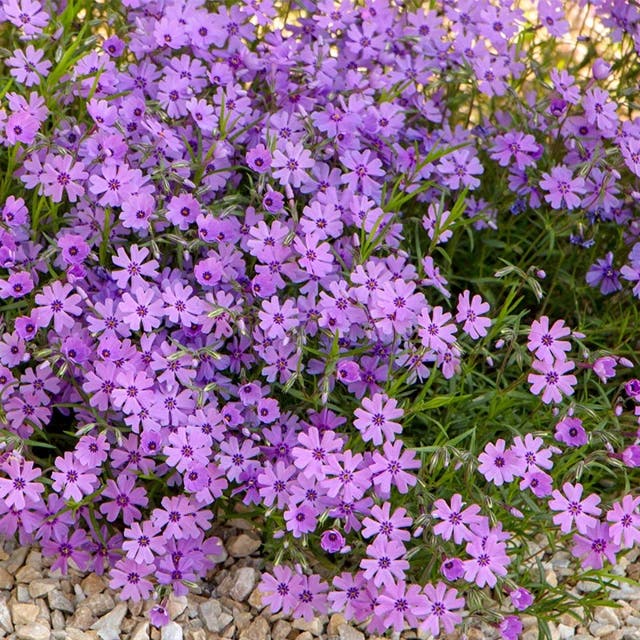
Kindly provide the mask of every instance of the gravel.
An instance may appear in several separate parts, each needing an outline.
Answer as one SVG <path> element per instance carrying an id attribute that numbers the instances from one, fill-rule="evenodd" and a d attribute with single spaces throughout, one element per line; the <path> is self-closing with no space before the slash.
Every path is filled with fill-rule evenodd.
<path id="1" fill-rule="evenodd" d="M 9 542 L 0 552 L 0 640 L 384 640 L 352 624 L 340 613 L 315 617 L 309 620 L 289 620 L 282 613 L 271 615 L 263 603 L 258 589 L 263 563 L 259 557 L 261 541 L 255 532 L 240 527 L 225 543 L 226 551 L 218 558 L 220 562 L 208 581 L 188 596 L 171 597 L 166 605 L 171 622 L 160 630 L 150 624 L 146 613 L 156 602 L 122 602 L 108 586 L 108 579 L 94 573 L 81 573 L 72 566 L 67 577 L 50 569 L 51 560 L 43 558 L 38 550 L 23 547 L 13 548 Z M 640 585 L 621 580 L 612 594 L 618 608 L 597 607 L 593 620 L 584 626 L 568 613 L 549 625 L 552 640 L 640 640 Z M 549 559 L 540 548 L 540 555 L 548 581 L 552 583 L 560 576 L 566 575 L 569 559 L 561 553 Z M 466 629 L 466 640 L 498 640 L 500 633 L 489 624 L 479 624 Z M 639 552 L 614 568 L 613 573 L 637 579 L 640 575 Z M 524 630 L 520 640 L 538 640 L 538 629 L 535 617 L 522 615 Z M 391 634 L 392 640 L 428 640 L 428 633 L 409 631 Z M 593 590 L 593 582 L 581 581 L 572 592 L 576 597 Z M 456 633 L 446 637 L 451 640 L 461 640 L 461 633 Z"/>

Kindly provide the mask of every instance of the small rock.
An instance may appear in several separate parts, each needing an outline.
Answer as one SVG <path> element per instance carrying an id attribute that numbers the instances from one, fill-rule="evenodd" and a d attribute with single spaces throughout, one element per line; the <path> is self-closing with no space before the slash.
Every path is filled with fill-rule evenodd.
<path id="1" fill-rule="evenodd" d="M 233 619 L 238 631 L 240 632 L 248 628 L 251 623 L 254 619 L 254 613 L 248 612 L 234 611 Z"/>
<path id="2" fill-rule="evenodd" d="M 51 613 L 51 622 L 53 630 L 63 630 L 65 627 L 65 620 L 64 616 L 61 611 L 56 610 Z"/>
<path id="3" fill-rule="evenodd" d="M 301 618 L 293 620 L 292 624 L 293 628 L 298 629 L 302 631 L 308 631 L 315 636 L 321 636 L 323 629 L 323 621 L 317 616 L 308 621 Z"/>
<path id="4" fill-rule="evenodd" d="M 262 600 L 262 594 L 258 587 L 255 587 L 248 599 L 248 602 L 254 609 L 261 610 L 266 606 Z"/>
<path id="5" fill-rule="evenodd" d="M 0 627 L 9 633 L 13 632 L 13 625 L 11 619 L 11 615 L 5 598 L 0 598 Z"/>
<path id="6" fill-rule="evenodd" d="M 8 572 L 4 567 L 0 567 L 0 590 L 9 590 L 13 588 L 15 581 L 13 575 Z"/>
<path id="7" fill-rule="evenodd" d="M 29 549 L 28 547 L 19 547 L 13 551 L 4 565 L 6 569 L 10 574 L 15 575 L 18 570 L 24 563 L 28 553 Z"/>
<path id="8" fill-rule="evenodd" d="M 75 599 L 76 603 L 80 603 L 86 600 L 87 597 L 83 591 L 80 584 L 77 583 L 73 585 L 73 592 L 75 595 Z"/>
<path id="9" fill-rule="evenodd" d="M 597 607 L 594 611 L 594 619 L 599 622 L 614 625 L 616 628 L 620 626 L 620 621 L 618 616 L 612 608 L 608 607 Z"/>
<path id="10" fill-rule="evenodd" d="M 41 552 L 36 549 L 32 549 L 29 553 L 26 559 L 26 564 L 30 565 L 39 570 L 42 569 L 42 556 Z"/>
<path id="11" fill-rule="evenodd" d="M 186 635 L 186 640 L 207 640 L 206 632 L 202 629 L 195 629 L 193 630 L 187 630 Z"/>
<path id="12" fill-rule="evenodd" d="M 31 597 L 25 584 L 19 584 L 15 590 L 15 595 L 19 603 L 27 603 L 31 602 Z"/>
<path id="13" fill-rule="evenodd" d="M 98 637 L 95 631 L 84 631 L 74 627 L 67 626 L 65 630 L 66 635 L 65 640 L 97 640 Z"/>
<path id="14" fill-rule="evenodd" d="M 615 631 L 616 627 L 611 624 L 605 624 L 597 622 L 594 622 L 589 625 L 589 632 L 598 637 L 602 637 L 607 635 Z"/>
<path id="15" fill-rule="evenodd" d="M 219 601 L 214 599 L 210 599 L 200 603 L 200 615 L 208 631 L 215 633 L 219 633 L 234 619 L 231 615 L 222 611 L 222 607 Z"/>
<path id="16" fill-rule="evenodd" d="M 21 640 L 49 640 L 51 633 L 50 628 L 40 623 L 31 623 L 31 624 L 16 626 L 16 636 Z"/>
<path id="17" fill-rule="evenodd" d="M 640 617 L 629 615 L 626 621 L 629 626 L 634 627 L 640 627 Z"/>
<path id="18" fill-rule="evenodd" d="M 25 565 L 18 570 L 15 575 L 16 582 L 27 584 L 37 579 L 42 578 L 42 572 L 29 565 Z"/>
<path id="19" fill-rule="evenodd" d="M 338 636 L 338 629 L 340 625 L 346 624 L 346 619 L 343 615 L 339 613 L 334 613 L 330 618 L 327 627 L 327 636 Z"/>
<path id="20" fill-rule="evenodd" d="M 86 596 L 91 596 L 95 595 L 104 591 L 106 586 L 101 576 L 99 576 L 95 573 L 91 573 L 82 580 L 80 584 L 82 590 Z"/>
<path id="21" fill-rule="evenodd" d="M 56 589 L 59 584 L 57 580 L 48 578 L 50 579 L 37 579 L 29 583 L 28 587 L 29 595 L 34 599 L 44 596 Z"/>
<path id="22" fill-rule="evenodd" d="M 547 584 L 554 588 L 557 587 L 558 583 L 557 576 L 556 572 L 552 569 L 550 569 L 546 572 L 545 579 L 547 583 Z"/>
<path id="23" fill-rule="evenodd" d="M 175 620 L 179 616 L 186 610 L 188 603 L 187 596 L 176 596 L 172 594 L 169 598 L 167 604 L 167 609 L 171 620 Z"/>
<path id="24" fill-rule="evenodd" d="M 73 603 L 59 590 L 55 589 L 48 594 L 48 599 L 49 607 L 54 610 L 58 610 L 65 611 L 70 613 L 74 613 L 75 607 Z"/>
<path id="25" fill-rule="evenodd" d="M 341 624 L 338 628 L 338 633 L 340 640 L 364 640 L 364 634 L 350 625 L 346 624 Z"/>
<path id="26" fill-rule="evenodd" d="M 231 537 L 227 543 L 226 548 L 229 554 L 234 557 L 237 558 L 247 557 L 259 549 L 262 543 L 258 538 L 243 533 L 239 535 Z"/>
<path id="27" fill-rule="evenodd" d="M 120 640 L 120 630 L 122 622 L 127 611 L 127 605 L 124 603 L 120 603 L 108 613 L 97 620 L 91 627 L 98 632 L 98 636 L 103 640 Z"/>
<path id="28" fill-rule="evenodd" d="M 558 626 L 558 632 L 560 640 L 567 640 L 575 635 L 575 626 L 571 627 L 561 623 Z"/>
<path id="29" fill-rule="evenodd" d="M 235 572 L 234 583 L 229 592 L 229 596 L 233 599 L 239 602 L 246 600 L 249 595 L 253 590 L 257 581 L 257 574 L 256 570 L 250 567 L 242 567 Z"/>
<path id="30" fill-rule="evenodd" d="M 28 603 L 14 602 L 10 607 L 12 620 L 14 625 L 28 625 L 35 622 L 38 616 L 40 611 L 38 606 L 32 603 Z"/>
<path id="31" fill-rule="evenodd" d="M 96 621 L 96 617 L 84 603 L 77 607 L 72 617 L 68 621 L 68 625 L 76 628 L 80 630 L 87 630 Z"/>
<path id="32" fill-rule="evenodd" d="M 269 626 L 267 620 L 262 617 L 258 617 L 243 631 L 239 634 L 239 640 L 267 640 L 269 632 Z"/>
<path id="33" fill-rule="evenodd" d="M 136 626 L 132 632 L 130 636 L 129 640 L 149 640 L 149 621 L 140 621 Z"/>
<path id="34" fill-rule="evenodd" d="M 99 593 L 86 598 L 83 602 L 83 606 L 88 607 L 91 612 L 98 618 L 111 611 L 115 606 L 115 602 L 111 594 L 107 593 Z"/>
<path id="35" fill-rule="evenodd" d="M 296 636 L 294 640 L 313 640 L 313 635 L 308 631 L 304 631 Z"/>
<path id="36" fill-rule="evenodd" d="M 182 628 L 177 622 L 171 621 L 161 629 L 161 640 L 183 640 L 183 633 Z"/>
<path id="37" fill-rule="evenodd" d="M 640 629 L 629 627 L 625 627 L 622 629 L 623 635 L 623 640 L 640 640 Z"/>
<path id="38" fill-rule="evenodd" d="M 279 620 L 274 625 L 271 630 L 271 634 L 272 640 L 285 640 L 288 636 L 292 629 L 292 627 L 290 623 L 284 620 Z"/>

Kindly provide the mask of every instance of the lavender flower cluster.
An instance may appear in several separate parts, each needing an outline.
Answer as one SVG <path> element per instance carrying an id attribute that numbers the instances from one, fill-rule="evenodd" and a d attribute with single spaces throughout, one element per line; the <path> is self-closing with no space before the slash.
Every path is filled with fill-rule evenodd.
<path id="1" fill-rule="evenodd" d="M 214 567 L 221 541 L 210 533 L 213 518 L 230 505 L 253 506 L 278 527 L 276 538 L 285 550 L 311 547 L 327 558 L 352 557 L 330 581 L 291 562 L 278 565 L 260 584 L 270 609 L 308 618 L 333 609 L 375 631 L 420 627 L 435 635 L 453 630 L 471 610 L 469 595 L 487 586 L 511 595 L 499 618 L 504 637 L 515 638 L 522 626 L 513 614 L 535 603 L 512 564 L 514 538 L 484 506 L 442 485 L 419 522 L 405 503 L 428 474 L 426 456 L 402 441 L 404 419 L 425 399 L 426 384 L 446 383 L 462 373 L 466 354 L 495 347 L 495 320 L 488 302 L 471 287 L 448 285 L 441 256 L 458 228 L 491 234 L 503 217 L 548 207 L 575 225 L 575 244 L 589 246 L 585 233 L 622 228 L 629 257 L 618 270 L 612 250 L 582 277 L 606 294 L 622 289 L 621 276 L 640 298 L 640 228 L 632 213 L 640 169 L 640 122 L 630 117 L 614 72 L 625 62 L 595 59 L 586 76 L 555 69 L 545 76 L 526 52 L 548 43 L 572 41 L 566 11 L 592 13 L 612 42 L 640 51 L 640 12 L 625 0 L 566 3 L 541 0 L 525 11 L 508 2 L 457 0 L 430 4 L 385 0 L 206 2 L 202 0 L 123 0 L 111 2 L 1 0 L 0 23 L 14 45 L 3 61 L 9 77 L 0 95 L 0 141 L 7 170 L 0 186 L 0 296 L 3 318 L 0 345 L 0 420 L 4 443 L 0 483 L 0 533 L 38 544 L 64 573 L 70 563 L 109 575 L 110 585 L 135 600 L 183 593 Z M 607 503 L 576 481 L 557 484 L 553 458 L 590 442 L 582 420 L 568 403 L 578 383 L 570 340 L 584 337 L 560 320 L 541 316 L 527 326 L 530 392 L 555 409 L 555 433 L 488 441 L 494 434 L 483 434 L 474 477 L 490 492 L 511 483 L 546 509 L 546 526 L 556 526 L 584 568 L 598 568 L 640 540 L 639 497 Z M 442 547 L 435 579 L 420 583 L 410 557 L 428 537 Z M 631 362 L 608 355 L 578 367 L 606 381 Z M 630 468 L 640 465 L 640 448 L 633 441 L 615 455 Z M 626 394 L 640 407 L 640 383 L 631 381 Z"/>

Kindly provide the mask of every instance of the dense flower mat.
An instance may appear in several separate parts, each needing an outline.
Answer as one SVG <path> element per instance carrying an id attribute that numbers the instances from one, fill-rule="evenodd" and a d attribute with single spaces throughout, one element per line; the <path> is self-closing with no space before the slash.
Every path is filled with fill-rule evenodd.
<path id="1" fill-rule="evenodd" d="M 550 585 L 528 552 L 528 541 L 545 532 L 552 548 L 566 548 L 574 555 L 575 577 L 602 587 L 580 599 L 586 610 L 604 600 L 610 563 L 640 541 L 637 422 L 640 385 L 631 370 L 638 335 L 634 296 L 640 296 L 639 192 L 640 126 L 636 114 L 640 11 L 624 0 L 510 2 L 377 0 L 105 1 L 1 0 L 2 84 L 0 88 L 0 312 L 0 386 L 2 438 L 0 532 L 25 544 L 37 541 L 63 573 L 70 563 L 105 574 L 124 599 L 159 599 L 153 622 L 161 625 L 168 593 L 182 595 L 212 568 L 221 543 L 209 530 L 239 510 L 265 530 L 264 554 L 276 564 L 260 586 L 271 609 L 307 618 L 333 610 L 377 633 L 417 626 L 435 635 L 479 616 L 496 624 L 509 640 L 520 632 L 519 610 L 545 621 L 577 604 L 565 584 Z"/>

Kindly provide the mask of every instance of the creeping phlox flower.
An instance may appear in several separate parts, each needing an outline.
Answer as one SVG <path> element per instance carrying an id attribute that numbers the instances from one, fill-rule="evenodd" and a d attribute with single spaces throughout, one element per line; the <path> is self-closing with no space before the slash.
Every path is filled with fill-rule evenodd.
<path id="1" fill-rule="evenodd" d="M 101 3 L 99 11 L 111 28 L 107 39 L 65 33 L 58 16 L 65 2 L 2 0 L 0 26 L 10 49 L 5 58 L 10 81 L 0 103 L 0 144 L 8 167 L 0 204 L 0 295 L 3 311 L 0 345 L 0 531 L 25 545 L 37 541 L 55 569 L 84 568 L 102 574 L 123 599 L 143 601 L 162 596 L 150 614 L 153 624 L 168 623 L 167 592 L 181 596 L 220 561 L 221 541 L 211 533 L 218 499 L 270 514 L 290 550 L 309 549 L 339 559 L 352 554 L 346 569 L 329 581 L 298 566 L 277 565 L 259 584 L 270 611 L 308 619 L 334 610 L 377 633 L 414 627 L 434 636 L 452 631 L 466 615 L 464 593 L 503 586 L 517 612 L 528 608 L 536 595 L 517 587 L 510 552 L 513 534 L 491 519 L 486 505 L 438 484 L 430 508 L 417 516 L 403 502 L 426 485 L 420 428 L 422 413 L 447 402 L 458 380 L 469 386 L 477 356 L 495 373 L 487 342 L 502 328 L 491 308 L 493 291 L 478 292 L 449 272 L 445 251 L 461 230 L 490 235 L 501 224 L 503 207 L 522 219 L 537 208 L 575 222 L 575 244 L 590 247 L 599 225 L 625 225 L 626 257 L 607 249 L 583 277 L 606 296 L 628 287 L 640 298 L 640 243 L 631 205 L 640 198 L 624 181 L 640 175 L 640 122 L 618 116 L 625 106 L 606 78 L 620 66 L 598 59 L 587 84 L 565 67 L 515 101 L 521 78 L 541 76 L 519 52 L 543 38 L 569 36 L 570 26 L 562 2 L 543 0 L 528 14 L 499 2 L 400 3 L 383 0 L 299 2 L 290 16 L 272 0 Z M 543 407 L 556 431 L 482 440 L 476 468 L 489 492 L 513 482 L 567 535 L 576 563 L 597 569 L 640 541 L 639 499 L 628 495 L 607 506 L 577 483 L 553 487 L 554 444 L 577 448 L 589 445 L 591 425 L 566 407 Z M 585 368 L 606 384 L 625 361 L 611 354 L 581 364 L 567 358 L 578 335 L 561 319 L 532 321 L 526 347 L 534 358 L 526 380 L 544 405 L 562 405 L 573 393 Z M 471 104 L 461 120 L 441 88 L 453 73 L 479 97 L 476 106 L 508 100 L 517 113 L 494 111 L 480 123 Z M 615 41 L 631 37 L 638 51 L 637 17 L 614 2 L 593 7 Z M 441 543 L 430 581 L 417 583 L 414 558 L 424 532 Z M 616 456 L 629 467 L 640 466 L 640 444 L 635 440 Z M 503 637 L 515 638 L 523 625 L 512 615 L 499 624 Z M 640 382 L 630 381 L 624 389 L 640 420 Z M 52 34 L 59 43 L 81 38 L 72 57 L 50 45 Z M 47 462 L 31 455 L 54 446 Z M 509 185 L 506 204 L 494 185 Z M 510 516 L 522 517 L 520 502 L 509 507 Z"/>

